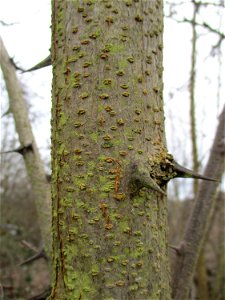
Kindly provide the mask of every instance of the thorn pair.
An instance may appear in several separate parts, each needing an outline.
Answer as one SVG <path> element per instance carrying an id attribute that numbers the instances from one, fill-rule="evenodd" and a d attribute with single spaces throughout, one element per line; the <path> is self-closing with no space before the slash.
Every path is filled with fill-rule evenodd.
<path id="1" fill-rule="evenodd" d="M 131 174 L 130 178 L 131 182 L 135 183 L 135 184 L 139 189 L 143 187 L 156 191 L 163 195 L 166 195 L 165 191 L 161 188 L 157 182 L 153 179 L 148 171 L 146 171 L 146 168 L 142 168 L 139 163 L 133 163 L 131 166 Z M 175 172 L 175 176 L 173 178 L 179 177 L 186 178 L 192 178 L 205 180 L 212 181 L 216 181 L 218 180 L 202 175 L 198 174 L 180 165 L 174 160 L 173 161 L 172 159 L 170 167 L 172 165 L 173 172 Z"/>

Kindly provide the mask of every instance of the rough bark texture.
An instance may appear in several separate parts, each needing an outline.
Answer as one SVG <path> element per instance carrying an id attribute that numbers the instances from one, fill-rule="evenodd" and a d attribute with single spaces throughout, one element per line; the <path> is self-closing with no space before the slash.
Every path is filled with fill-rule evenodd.
<path id="1" fill-rule="evenodd" d="M 67 1 L 54 0 L 52 18 L 53 100 L 52 117 L 52 164 L 53 176 L 52 195 L 53 199 L 54 279 L 51 299 L 164 299 L 170 299 L 169 276 L 167 250 L 167 212 L 165 192 L 165 178 L 167 174 L 162 167 L 163 163 L 172 158 L 167 154 L 165 142 L 163 104 L 162 93 L 162 46 L 163 12 L 162 1 Z"/>
<path id="2" fill-rule="evenodd" d="M 32 187 L 34 195 L 34 199 L 37 210 L 41 233 L 45 251 L 47 256 L 50 257 L 52 247 L 51 230 L 51 211 L 50 192 L 50 188 L 46 178 L 43 162 L 41 160 L 36 144 L 29 119 L 23 92 L 20 84 L 16 76 L 15 69 L 11 62 L 8 54 L 1 39 L 0 38 L 1 60 L 1 65 L 10 103 L 9 104 L 11 112 L 15 121 L 16 130 L 18 134 L 21 147 L 17 152 L 21 153 L 24 159 L 26 168 Z"/>
<path id="3" fill-rule="evenodd" d="M 200 186 L 195 205 L 187 226 L 181 246 L 176 259 L 175 267 L 173 271 L 173 295 L 176 300 L 184 299 L 184 300 L 188 299 L 188 292 L 190 287 L 190 283 L 194 273 L 196 264 L 201 250 L 206 238 L 208 229 L 209 229 L 210 220 L 214 210 L 216 199 L 215 195 L 219 182 L 209 182 L 203 181 Z M 204 175 L 220 180 L 224 172 L 225 148 L 225 134 L 224 130 L 225 126 L 225 107 L 224 107 L 219 119 L 219 123 L 211 152 L 208 163 L 205 170 Z"/>

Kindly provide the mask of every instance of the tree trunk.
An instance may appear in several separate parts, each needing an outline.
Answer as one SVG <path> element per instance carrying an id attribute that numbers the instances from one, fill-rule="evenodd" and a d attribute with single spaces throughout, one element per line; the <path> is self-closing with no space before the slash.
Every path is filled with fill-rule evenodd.
<path id="1" fill-rule="evenodd" d="M 0 62 L 9 98 L 9 110 L 13 115 L 14 120 L 20 143 L 20 148 L 8 152 L 17 152 L 23 155 L 26 169 L 33 191 L 34 197 L 34 201 L 37 211 L 43 245 L 46 254 L 50 261 L 52 247 L 51 228 L 51 206 L 50 187 L 47 181 L 43 163 L 40 156 L 32 130 L 32 128 L 29 120 L 23 91 L 20 83 L 16 75 L 15 69 L 10 60 L 10 58 L 4 46 L 3 42 L 0 37 L 0 45 L 1 53 Z"/>
<path id="2" fill-rule="evenodd" d="M 166 173 L 162 165 L 171 158 L 167 153 L 165 141 L 162 89 L 162 49 L 163 9 L 161 0 L 147 1 L 77 1 L 53 0 L 52 25 L 53 95 L 52 120 L 52 160 L 53 238 L 54 274 L 51 299 L 170 299 L 169 274 L 167 251 L 167 206 L 165 192 L 165 179 Z"/>
<path id="3" fill-rule="evenodd" d="M 214 182 L 208 182 L 206 181 L 201 183 L 196 200 L 185 230 L 184 237 L 178 249 L 176 259 L 174 264 L 172 280 L 173 296 L 174 300 L 188 299 L 190 284 L 192 280 L 198 258 L 206 239 L 211 221 L 214 211 L 217 198 L 215 196 L 224 172 L 225 152 L 225 134 L 224 130 L 225 124 L 225 105 L 219 118 L 219 122 L 207 165 L 205 169 L 204 175 L 213 178 L 217 178 L 218 181 Z"/>

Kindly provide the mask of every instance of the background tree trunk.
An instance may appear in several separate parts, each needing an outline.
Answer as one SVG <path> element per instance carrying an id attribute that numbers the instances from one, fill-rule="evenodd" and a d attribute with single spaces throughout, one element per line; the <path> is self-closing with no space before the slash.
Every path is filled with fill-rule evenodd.
<path id="1" fill-rule="evenodd" d="M 193 10 L 192 25 L 191 23 L 192 29 L 192 43 L 191 64 L 191 68 L 189 85 L 190 97 L 190 125 L 191 135 L 192 157 L 192 168 L 197 174 L 199 171 L 200 164 L 198 155 L 199 151 L 198 146 L 196 116 L 196 111 L 195 113 L 196 107 L 195 91 L 196 79 L 196 68 L 197 62 L 196 64 L 197 52 L 197 28 L 196 21 L 198 13 L 200 8 L 200 4 L 193 0 Z M 196 268 L 196 281 L 197 285 L 196 287 L 197 299 L 209 300 L 208 294 L 207 275 L 205 256 L 205 249 L 203 248 L 199 256 L 198 262 Z M 199 186 L 199 181 L 195 179 L 193 182 L 193 190 L 194 198 L 196 198 Z"/>
<path id="2" fill-rule="evenodd" d="M 46 254 L 50 260 L 51 254 L 51 247 L 52 243 L 51 232 L 51 206 L 50 187 L 47 181 L 43 163 L 40 156 L 32 130 L 28 115 L 26 104 L 24 97 L 24 93 L 21 87 L 21 85 L 16 75 L 16 71 L 4 46 L 2 39 L 0 37 L 0 46 L 1 52 L 0 63 L 3 73 L 9 98 L 9 110 L 13 115 L 14 120 L 20 143 L 20 147 L 17 149 L 10 149 L 10 152 L 15 152 L 19 153 L 23 156 L 27 172 L 32 188 L 34 196 L 34 201 L 37 211 L 42 239 L 43 246 Z"/>
<path id="3" fill-rule="evenodd" d="M 169 274 L 167 251 L 167 213 L 164 180 L 165 173 L 161 168 L 161 164 L 168 159 L 165 142 L 162 90 L 162 47 L 163 12 L 162 1 L 65 1 L 54 0 L 52 18 L 53 92 L 52 125 L 52 163 L 53 177 L 52 194 L 53 198 L 54 280 L 51 299 L 170 299 Z"/>
<path id="4" fill-rule="evenodd" d="M 174 266 L 172 282 L 173 292 L 173 296 L 175 300 L 188 299 L 189 289 L 200 253 L 204 244 L 208 233 L 215 207 L 216 201 L 216 197 L 215 197 L 219 183 L 224 173 L 225 150 L 225 134 L 224 130 L 225 124 L 225 105 L 219 118 L 219 122 L 210 155 L 207 165 L 205 169 L 204 175 L 213 178 L 217 177 L 218 181 L 216 182 L 207 182 L 205 181 L 201 183 L 195 203 L 190 217 L 187 223 L 183 239 L 178 250 Z"/>

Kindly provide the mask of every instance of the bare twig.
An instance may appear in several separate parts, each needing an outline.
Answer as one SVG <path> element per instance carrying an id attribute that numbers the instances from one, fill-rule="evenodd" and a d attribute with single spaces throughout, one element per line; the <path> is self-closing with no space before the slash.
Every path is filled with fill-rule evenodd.
<path id="1" fill-rule="evenodd" d="M 0 24 L 3 26 L 12 26 L 20 23 L 18 22 L 8 23 L 2 20 L 0 20 Z"/>
<path id="2" fill-rule="evenodd" d="M 37 253 L 38 251 L 38 249 L 33 245 L 25 240 L 22 240 L 21 242 L 21 246 L 22 245 L 27 248 Z"/>
<path id="3" fill-rule="evenodd" d="M 180 23 L 184 22 L 188 23 L 193 24 L 196 26 L 200 26 L 209 30 L 209 31 L 214 33 L 218 35 L 223 39 L 225 38 L 225 34 L 222 32 L 221 32 L 218 30 L 210 26 L 208 23 L 204 22 L 203 23 L 193 22 L 193 20 L 190 20 L 185 18 L 181 21 L 176 20 Z"/>
<path id="4" fill-rule="evenodd" d="M 197 143 L 196 123 L 195 102 L 195 95 L 196 73 L 196 56 L 197 52 L 196 49 L 197 39 L 196 24 L 195 26 L 197 16 L 199 9 L 199 5 L 197 5 L 195 1 L 193 1 L 194 9 L 193 13 L 192 26 L 192 43 L 191 64 L 191 68 L 189 85 L 190 99 L 190 123 L 191 134 L 192 156 L 192 166 L 193 170 L 197 173 L 199 170 L 198 152 Z M 195 195 L 196 195 L 198 188 L 198 181 L 194 179 L 193 186 L 193 190 Z"/>
<path id="5" fill-rule="evenodd" d="M 220 7 L 224 8 L 224 4 L 221 2 L 222 3 L 208 2 L 196 1 L 195 3 L 202 6 L 213 6 Z"/>
<path id="6" fill-rule="evenodd" d="M 26 265 L 31 263 L 32 262 L 33 262 L 41 258 L 43 258 L 47 260 L 47 258 L 43 249 L 42 250 L 36 253 L 32 256 L 25 260 L 21 263 L 20 262 L 20 266 Z"/>
<path id="7" fill-rule="evenodd" d="M 178 23 L 188 23 L 193 25 L 202 27 L 207 29 L 211 32 L 215 33 L 215 34 L 219 35 L 219 36 L 222 40 L 225 39 L 225 33 L 222 32 L 214 28 L 207 23 L 206 22 L 200 23 L 197 22 L 189 19 L 185 18 L 181 20 L 179 20 L 173 17 L 173 15 L 169 14 L 171 15 L 165 15 L 165 17 L 171 18 Z"/>
<path id="8" fill-rule="evenodd" d="M 220 7 L 224 8 L 224 4 L 222 3 L 209 2 L 195 1 L 196 4 L 202 6 L 213 6 Z M 171 1 L 165 1 L 165 4 L 168 5 L 179 6 L 183 4 L 191 4 L 192 2 L 192 0 L 188 1 L 182 1 L 178 2 L 178 1 L 174 3 L 171 3 Z"/>

